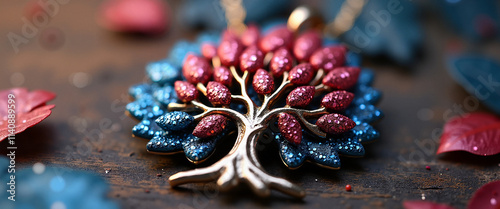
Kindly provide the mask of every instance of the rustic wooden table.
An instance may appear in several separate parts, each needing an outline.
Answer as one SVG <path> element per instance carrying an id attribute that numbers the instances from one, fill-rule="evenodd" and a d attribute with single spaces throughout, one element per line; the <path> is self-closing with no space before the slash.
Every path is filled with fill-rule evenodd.
<path id="1" fill-rule="evenodd" d="M 144 67 L 148 62 L 164 58 L 172 45 L 180 39 L 192 39 L 196 34 L 175 22 L 169 33 L 163 37 L 152 39 L 117 35 L 104 30 L 96 25 L 95 16 L 101 1 L 73 1 L 60 7 L 58 13 L 25 44 L 21 45 L 17 54 L 5 34 L 11 32 L 20 34 L 23 24 L 22 18 L 27 16 L 24 0 L 3 2 L 0 11 L 1 26 L 0 53 L 0 90 L 20 85 L 32 89 L 46 89 L 56 93 L 57 97 L 52 103 L 56 105 L 52 115 L 40 124 L 17 136 L 19 167 L 29 167 L 36 162 L 94 172 L 105 178 L 111 185 L 110 197 L 118 201 L 125 208 L 246 208 L 265 207 L 294 208 L 302 207 L 313 208 L 325 207 L 354 208 L 401 208 L 403 200 L 416 200 L 423 199 L 446 203 L 463 209 L 473 192 L 485 183 L 499 179 L 500 156 L 480 157 L 465 153 L 453 153 L 439 156 L 435 154 L 439 141 L 439 131 L 444 122 L 443 113 L 465 103 L 469 95 L 449 77 L 445 69 L 446 49 L 449 41 L 469 47 L 430 13 L 424 21 L 425 36 L 424 55 L 418 63 L 407 68 L 395 66 L 383 61 L 366 60 L 364 65 L 376 71 L 375 87 L 383 91 L 384 96 L 379 106 L 385 113 L 385 118 L 374 126 L 381 131 L 381 140 L 366 146 L 366 157 L 357 159 L 343 159 L 342 169 L 334 171 L 307 165 L 298 170 L 290 171 L 280 161 L 276 146 L 269 146 L 260 153 L 265 169 L 275 175 L 287 178 L 305 188 L 308 194 L 304 200 L 296 200 L 275 192 L 270 198 L 258 198 L 245 187 L 229 193 L 220 193 L 213 189 L 212 184 L 187 185 L 178 190 L 170 188 L 167 181 L 169 175 L 196 167 L 187 161 L 183 155 L 169 156 L 158 156 L 147 153 L 145 149 L 146 141 L 131 137 L 131 129 L 136 122 L 124 115 L 124 107 L 129 100 L 127 93 L 128 87 L 144 80 Z M 490 43 L 477 49 L 500 59 L 499 43 Z M 65 41 L 56 50 L 46 46 L 52 40 L 48 34 L 55 34 L 56 39 Z M 482 105 L 476 109 L 464 108 L 464 112 L 477 111 L 488 111 Z M 353 186 L 353 192 L 346 192 L 344 188 L 347 183 Z M 206 166 L 214 161 L 209 161 L 199 166 Z M 4 141 L 0 147 L 7 147 Z M 432 170 L 425 170 L 428 164 Z M 0 149 L 3 156 L 6 150 Z"/>

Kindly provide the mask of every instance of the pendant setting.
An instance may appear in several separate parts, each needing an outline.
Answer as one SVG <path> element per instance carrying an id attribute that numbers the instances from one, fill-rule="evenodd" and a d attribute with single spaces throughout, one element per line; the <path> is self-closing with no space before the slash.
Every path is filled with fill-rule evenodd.
<path id="1" fill-rule="evenodd" d="M 168 59 L 149 64 L 145 70 L 151 82 L 131 86 L 129 92 L 134 101 L 127 105 L 127 114 L 140 121 L 132 130 L 134 136 L 150 140 L 147 144 L 148 152 L 159 154 L 171 154 L 183 152 L 189 161 L 196 164 L 203 162 L 212 154 L 219 143 L 223 143 L 227 137 L 235 137 L 227 127 L 235 127 L 237 131 L 235 143 L 227 155 L 210 166 L 182 172 L 170 176 L 169 183 L 173 187 L 188 183 L 215 181 L 220 190 L 226 191 L 244 182 L 259 196 L 269 196 L 272 189 L 302 199 L 306 194 L 302 188 L 288 180 L 270 175 L 264 171 L 257 157 L 256 144 L 263 137 L 272 137 L 279 147 L 278 151 L 283 162 L 289 169 L 297 169 L 306 161 L 331 169 L 340 169 L 340 156 L 360 157 L 366 153 L 362 144 L 378 139 L 379 133 L 370 124 L 382 118 L 383 114 L 375 105 L 381 97 L 381 92 L 371 87 L 374 77 L 373 71 L 359 68 L 359 57 L 340 44 L 331 44 L 331 40 L 323 38 L 315 31 L 306 31 L 295 38 L 295 34 L 285 26 L 275 26 L 263 35 L 256 26 L 251 26 L 241 36 L 227 30 L 219 37 L 215 34 L 203 34 L 193 43 L 182 41 L 175 45 Z M 263 131 L 267 129 L 275 130 L 271 136 L 264 136 Z"/>

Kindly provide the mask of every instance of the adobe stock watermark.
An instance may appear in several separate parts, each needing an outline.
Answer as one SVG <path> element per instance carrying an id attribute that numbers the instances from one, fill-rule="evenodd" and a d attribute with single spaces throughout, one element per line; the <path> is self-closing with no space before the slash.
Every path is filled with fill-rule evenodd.
<path id="1" fill-rule="evenodd" d="M 21 18 L 23 24 L 21 28 L 21 33 L 8 32 L 7 37 L 15 53 L 17 54 L 21 45 L 24 45 L 29 43 L 31 39 L 35 38 L 39 33 L 39 29 L 40 29 L 48 25 L 52 17 L 56 16 L 60 10 L 60 6 L 69 3 L 70 0 L 38 0 L 37 4 L 42 9 L 33 14 L 30 21 L 26 16 Z"/>
<path id="2" fill-rule="evenodd" d="M 474 94 L 469 96 L 464 99 L 462 103 L 455 103 L 443 113 L 442 117 L 444 121 L 447 121 L 454 117 L 462 117 L 467 114 L 476 111 L 480 106 L 479 100 L 484 100 L 488 99 L 491 95 L 497 93 L 500 89 L 500 81 L 495 78 L 491 75 L 478 75 L 477 80 L 481 83 L 474 88 Z M 426 160 L 434 156 L 437 150 L 437 145 L 440 141 L 440 137 L 444 129 L 440 127 L 438 128 L 434 128 L 431 134 L 430 138 L 420 140 L 416 139 L 412 142 L 419 148 L 408 154 L 408 156 L 399 155 L 397 159 L 401 162 L 426 162 Z"/>
<path id="3" fill-rule="evenodd" d="M 352 28 L 354 34 L 353 39 L 352 51 L 359 53 L 363 48 L 368 47 L 371 42 L 372 38 L 380 34 L 382 30 L 390 24 L 393 15 L 399 14 L 405 9 L 401 4 L 401 0 L 391 0 L 387 2 L 386 8 L 378 11 L 371 10 L 369 13 L 373 20 L 367 22 L 363 27 L 356 26 Z"/>
<path id="4" fill-rule="evenodd" d="M 7 198 L 11 201 L 15 201 L 16 191 L 16 181 L 15 177 L 16 167 L 16 153 L 17 147 L 15 144 L 16 119 L 16 102 L 14 94 L 11 93 L 7 95 L 7 130 L 9 134 L 8 139 L 8 144 L 7 148 L 8 152 L 7 156 L 9 160 L 9 164 L 7 168 L 7 171 L 9 174 L 8 182 L 6 183 L 8 188 L 7 193 L 9 194 Z"/>

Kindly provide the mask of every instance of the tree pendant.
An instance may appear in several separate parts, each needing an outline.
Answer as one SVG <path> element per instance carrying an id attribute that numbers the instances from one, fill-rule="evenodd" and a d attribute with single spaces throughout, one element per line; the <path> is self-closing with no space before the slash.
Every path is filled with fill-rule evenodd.
<path id="1" fill-rule="evenodd" d="M 234 145 L 227 155 L 212 165 L 171 175 L 168 181 L 172 187 L 187 183 L 215 181 L 221 191 L 228 190 L 242 183 L 247 183 L 258 196 L 269 196 L 272 189 L 300 198 L 305 197 L 305 191 L 290 181 L 270 175 L 264 171 L 257 158 L 256 145 L 265 130 L 275 130 L 272 135 L 279 146 L 279 153 L 285 165 L 291 169 L 296 169 L 307 161 L 332 169 L 340 168 L 340 156 L 363 156 L 365 152 L 362 144 L 377 139 L 380 134 L 370 124 L 383 117 L 381 111 L 374 106 L 382 96 L 379 91 L 371 87 L 374 75 L 372 71 L 358 68 L 359 58 L 345 47 L 323 38 L 315 31 L 307 31 L 297 36 L 285 26 L 273 26 L 262 36 L 257 26 L 250 26 L 240 36 L 228 30 L 219 37 L 213 34 L 203 34 L 194 42 L 179 41 L 171 51 L 168 59 L 149 64 L 145 69 L 150 82 L 132 86 L 128 91 L 135 100 L 127 105 L 127 114 L 141 122 L 133 128 L 134 136 L 149 139 L 147 151 L 157 154 L 170 154 L 184 152 L 188 160 L 196 164 L 204 161 L 210 156 L 218 144 L 229 137 L 237 137 Z M 236 136 L 228 134 L 231 125 L 237 128 Z"/>

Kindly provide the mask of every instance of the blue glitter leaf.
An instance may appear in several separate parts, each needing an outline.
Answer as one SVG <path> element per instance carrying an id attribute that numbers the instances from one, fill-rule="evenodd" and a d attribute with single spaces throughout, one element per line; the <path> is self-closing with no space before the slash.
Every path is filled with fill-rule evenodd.
<path id="1" fill-rule="evenodd" d="M 165 87 L 158 88 L 153 92 L 153 96 L 156 101 L 157 101 L 165 107 L 169 106 L 168 105 L 168 104 L 178 102 L 178 98 L 176 93 L 174 87 L 170 86 L 163 86 Z"/>
<path id="2" fill-rule="evenodd" d="M 299 167 L 304 163 L 306 156 L 303 150 L 301 150 L 299 146 L 290 143 L 286 140 L 282 140 L 279 144 L 280 150 L 279 149 L 280 156 L 282 160 L 287 166 L 288 167 L 292 169 L 295 169 Z M 277 137 L 281 137 L 278 134 Z"/>
<path id="3" fill-rule="evenodd" d="M 351 131 L 357 136 L 361 143 L 364 143 L 373 141 L 379 138 L 380 135 L 378 131 L 373 128 L 372 126 L 367 123 L 362 123 L 357 125 L 351 130 Z"/>
<path id="4" fill-rule="evenodd" d="M 340 166 L 340 159 L 338 153 L 336 149 L 335 143 L 330 142 L 326 141 L 327 142 L 308 141 L 304 139 L 306 147 L 305 152 L 307 155 L 307 157 L 316 163 L 329 168 L 339 168 Z"/>
<path id="5" fill-rule="evenodd" d="M 370 104 L 376 104 L 381 99 L 382 95 L 380 91 L 368 86 L 360 85 L 358 85 L 358 86 L 354 88 L 353 93 L 355 94 L 355 98 L 354 98 L 352 103 L 353 105 Z"/>
<path id="6" fill-rule="evenodd" d="M 183 149 L 186 156 L 190 161 L 195 162 L 204 160 L 210 156 L 212 154 L 216 147 L 217 142 L 224 136 L 226 132 L 224 130 L 222 133 L 216 136 L 202 139 L 197 137 L 190 134 L 189 135 L 183 143 Z"/>
<path id="7" fill-rule="evenodd" d="M 146 139 L 151 139 L 156 136 L 160 136 L 164 134 L 165 133 L 154 121 L 154 119 L 146 119 L 144 120 L 143 120 L 138 124 L 133 127 L 132 132 L 135 137 L 138 137 Z"/>
<path id="8" fill-rule="evenodd" d="M 374 80 L 374 77 L 375 75 L 373 71 L 374 70 L 363 68 L 360 73 L 357 84 L 358 86 L 362 85 L 363 86 L 371 86 Z"/>
<path id="9" fill-rule="evenodd" d="M 159 103 L 155 102 L 151 96 L 151 98 L 147 97 L 141 97 L 141 98 L 137 100 L 126 105 L 126 109 L 129 114 L 133 117 L 138 120 L 141 120 L 149 118 L 156 118 L 161 115 L 165 112 L 162 108 Z"/>
<path id="10" fill-rule="evenodd" d="M 356 122 L 356 124 L 367 123 L 371 123 L 376 121 L 382 118 L 383 116 L 382 112 L 377 108 L 374 106 L 370 104 L 367 105 L 363 104 L 359 104 L 361 105 L 352 106 L 348 108 L 345 112 L 345 115 L 352 119 L 352 120 Z"/>
<path id="11" fill-rule="evenodd" d="M 346 55 L 346 66 L 350 66 L 359 67 L 361 64 L 361 57 L 359 53 L 356 53 L 352 51 L 348 51 Z"/>
<path id="12" fill-rule="evenodd" d="M 165 60 L 154 62 L 148 64 L 146 67 L 146 73 L 150 80 L 160 85 L 164 85 L 166 84 L 173 85 L 174 82 L 180 78 L 180 65 L 173 64 Z"/>
<path id="13" fill-rule="evenodd" d="M 192 134 L 188 132 L 187 133 L 183 132 L 166 132 L 165 134 L 158 136 L 156 136 L 149 141 L 146 146 L 146 147 L 149 153 L 150 152 L 162 154 L 167 154 L 179 152 L 184 150 L 183 149 L 182 142 Z"/>
<path id="14" fill-rule="evenodd" d="M 169 53 L 168 61 L 174 65 L 181 66 L 183 65 L 185 57 L 189 53 L 197 54 L 201 54 L 201 52 L 200 45 L 196 43 L 191 43 L 187 41 L 178 41 L 172 48 Z"/>
<path id="15" fill-rule="evenodd" d="M 350 156 L 362 156 L 366 153 L 365 152 L 364 148 L 360 142 L 360 140 L 357 135 L 352 132 L 348 132 L 339 136 L 336 136 L 336 138 L 330 138 L 330 140 L 336 144 L 336 149 L 339 154 Z"/>
<path id="16" fill-rule="evenodd" d="M 150 84 L 144 83 L 140 83 L 142 84 L 137 84 L 130 87 L 129 90 L 129 95 L 135 99 L 136 100 L 143 97 L 147 97 L 151 95 L 152 93 L 152 87 Z"/>
<path id="17" fill-rule="evenodd" d="M 178 131 L 187 128 L 194 120 L 194 118 L 190 115 L 184 112 L 180 111 L 175 111 L 173 112 L 169 112 L 164 115 L 163 115 L 156 119 L 156 123 L 163 129 L 169 131 Z"/>
<path id="18" fill-rule="evenodd" d="M 200 46 L 204 43 L 210 43 L 218 45 L 220 40 L 220 33 L 213 31 L 215 32 L 205 32 L 201 34 L 197 37 L 196 43 Z"/>

